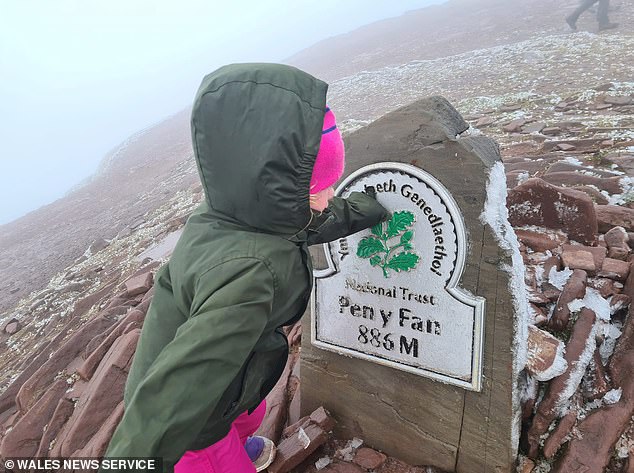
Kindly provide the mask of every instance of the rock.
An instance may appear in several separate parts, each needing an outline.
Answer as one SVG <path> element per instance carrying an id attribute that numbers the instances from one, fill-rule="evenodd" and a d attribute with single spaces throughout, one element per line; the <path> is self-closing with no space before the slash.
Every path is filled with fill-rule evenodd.
<path id="1" fill-rule="evenodd" d="M 106 421 L 100 426 L 96 434 L 92 436 L 86 446 L 76 454 L 73 456 L 88 458 L 96 458 L 103 457 L 106 451 L 113 434 L 120 421 L 123 416 L 124 410 L 124 404 L 122 400 L 113 411 Z"/>
<path id="2" fill-rule="evenodd" d="M 3 331 L 9 335 L 12 335 L 18 332 L 22 327 L 20 321 L 17 319 L 13 318 L 6 324 L 3 330 Z"/>
<path id="3" fill-rule="evenodd" d="M 50 455 L 68 457 L 77 450 L 83 448 L 91 438 L 108 418 L 123 399 L 124 388 L 128 372 L 140 334 L 139 329 L 122 336 L 114 343 L 102 361 L 86 389 L 81 395 L 73 413 L 53 450 Z"/>
<path id="4" fill-rule="evenodd" d="M 566 161 L 558 161 L 553 163 L 549 166 L 547 170 L 547 174 L 553 173 L 566 172 L 573 172 L 591 175 L 595 177 L 604 178 L 609 178 L 620 177 L 613 172 L 608 171 L 600 169 L 583 166 L 570 163 Z"/>
<path id="5" fill-rule="evenodd" d="M 341 461 L 336 461 L 329 465 L 325 468 L 320 471 L 326 473 L 364 473 L 367 471 L 352 463 L 345 462 Z"/>
<path id="6" fill-rule="evenodd" d="M 614 89 L 614 84 L 610 82 L 604 84 L 602 84 L 594 88 L 594 90 L 598 91 L 602 91 L 605 92 Z"/>
<path id="7" fill-rule="evenodd" d="M 583 192 L 589 196 L 593 201 L 596 204 L 604 205 L 608 203 L 608 199 L 598 190 L 594 187 L 587 185 L 580 186 L 575 186 L 574 189 L 578 191 Z"/>
<path id="8" fill-rule="evenodd" d="M 592 274 L 595 272 L 596 268 L 595 262 L 592 253 L 585 251 L 562 251 L 561 257 L 563 266 L 572 269 L 580 269 Z"/>
<path id="9" fill-rule="evenodd" d="M 586 375 L 587 383 L 584 382 L 584 395 L 586 399 L 593 400 L 602 398 L 610 389 L 609 384 L 601 358 L 598 346 L 594 353 L 593 358 L 588 367 L 588 370 Z"/>
<path id="10" fill-rule="evenodd" d="M 548 459 L 552 459 L 555 455 L 563 443 L 564 437 L 569 434 L 576 422 L 577 416 L 576 410 L 571 410 L 562 418 L 555 429 L 550 433 L 549 437 L 545 441 L 543 450 L 544 456 Z"/>
<path id="11" fill-rule="evenodd" d="M 505 105 L 501 106 L 499 110 L 502 112 L 510 112 L 515 111 L 521 109 L 521 104 L 508 104 L 510 105 Z"/>
<path id="12" fill-rule="evenodd" d="M 606 233 L 614 227 L 620 226 L 629 232 L 634 230 L 634 209 L 630 209 L 625 207 L 614 205 L 596 205 L 596 217 L 599 229 L 601 232 Z"/>
<path id="13" fill-rule="evenodd" d="M 367 470 L 375 470 L 381 467 L 385 462 L 387 458 L 384 454 L 370 448 L 364 447 L 358 450 L 354 458 L 353 462 L 358 465 Z"/>
<path id="14" fill-rule="evenodd" d="M 554 126 L 556 127 L 547 127 L 542 130 L 541 131 L 542 134 L 547 135 L 557 135 L 561 133 L 562 129 L 558 127 Z"/>
<path id="15" fill-rule="evenodd" d="M 114 321 L 105 317 L 97 317 L 84 325 L 44 362 L 21 387 L 17 395 L 15 400 L 18 407 L 22 413 L 26 413 L 52 382 L 59 372 L 63 370 L 81 353 L 88 341 L 108 328 Z"/>
<path id="16" fill-rule="evenodd" d="M 520 131 L 522 126 L 526 123 L 526 119 L 515 119 L 506 125 L 502 127 L 503 131 L 510 133 L 516 132 Z"/>
<path id="17" fill-rule="evenodd" d="M 630 264 L 628 262 L 610 258 L 606 258 L 603 263 L 602 269 L 598 274 L 599 277 L 603 277 L 620 281 L 625 281 L 630 271 Z"/>
<path id="18" fill-rule="evenodd" d="M 554 233 L 550 233 L 538 232 L 520 229 L 516 229 L 515 232 L 519 241 L 523 243 L 534 251 L 539 252 L 544 252 L 556 248 L 566 242 L 565 237 Z"/>
<path id="19" fill-rule="evenodd" d="M 630 348 L 618 362 L 618 377 L 614 379 L 617 385 L 622 388 L 621 398 L 617 403 L 602 407 L 592 412 L 583 420 L 579 422 L 576 429 L 578 434 L 569 443 L 568 447 L 552 471 L 555 473 L 604 472 L 612 456 L 616 442 L 630 423 L 634 410 L 634 379 L 631 375 L 634 370 L 634 349 Z"/>
<path id="20" fill-rule="evenodd" d="M 616 177 L 603 178 L 576 172 L 565 172 L 550 172 L 544 175 L 542 179 L 554 185 L 561 186 L 574 187 L 580 185 L 585 185 L 594 186 L 611 194 L 620 194 L 622 190 L 620 182 L 622 178 Z"/>
<path id="21" fill-rule="evenodd" d="M 93 255 L 98 252 L 105 248 L 109 245 L 109 242 L 102 238 L 98 238 L 97 240 L 93 241 L 93 242 L 89 247 L 89 251 L 91 255 Z"/>
<path id="22" fill-rule="evenodd" d="M 611 258 L 621 260 L 625 260 L 631 251 L 631 249 L 628 244 L 629 240 L 629 236 L 627 232 L 623 227 L 618 226 L 612 228 L 605 234 L 604 239 L 608 248 L 608 256 Z"/>
<path id="23" fill-rule="evenodd" d="M 610 307 L 612 312 L 615 313 L 629 306 L 631 302 L 630 296 L 623 294 L 617 294 L 613 295 L 610 301 Z"/>
<path id="24" fill-rule="evenodd" d="M 618 105 L 616 106 L 628 105 L 633 102 L 632 101 L 632 97 L 630 96 L 606 96 L 603 101 L 607 104 Z"/>
<path id="25" fill-rule="evenodd" d="M 563 151 L 571 151 L 576 150 L 576 146 L 570 144 L 564 143 L 560 143 L 556 145 L 554 149 L 556 150 Z"/>
<path id="26" fill-rule="evenodd" d="M 475 127 L 478 128 L 489 126 L 495 122 L 495 118 L 489 117 L 484 116 L 484 117 L 479 118 L 475 124 Z"/>
<path id="27" fill-rule="evenodd" d="M 535 467 L 535 463 L 530 459 L 526 458 L 523 458 L 517 470 L 517 473 L 532 473 Z"/>
<path id="28" fill-rule="evenodd" d="M 58 433 L 71 415 L 74 410 L 74 403 L 68 399 L 62 398 L 59 401 L 48 423 L 40 442 L 38 450 L 35 455 L 37 457 L 48 457 L 50 443 L 55 439 Z"/>
<path id="29" fill-rule="evenodd" d="M 564 346 L 563 342 L 548 333 L 533 326 L 529 325 L 528 329 L 528 353 L 526 366 L 526 370 L 539 381 L 547 381 L 562 374 L 567 368 L 567 364 L 563 358 Z"/>
<path id="30" fill-rule="evenodd" d="M 618 291 L 614 284 L 614 282 L 612 279 L 600 278 L 589 278 L 587 284 L 588 286 L 598 290 L 602 297 L 607 298 L 614 295 L 618 293 Z"/>
<path id="31" fill-rule="evenodd" d="M 576 245 L 567 244 L 562 246 L 562 252 L 587 252 L 591 253 L 594 261 L 595 269 L 598 270 L 602 269 L 603 262 L 606 256 L 607 250 L 605 247 L 597 246 L 597 247 L 581 245 Z"/>
<path id="32" fill-rule="evenodd" d="M 133 277 L 125 281 L 125 286 L 127 294 L 130 297 L 145 293 L 152 287 L 153 283 L 153 273 L 149 271 Z"/>
<path id="33" fill-rule="evenodd" d="M 522 126 L 521 128 L 521 132 L 526 134 L 533 133 L 538 133 L 540 132 L 545 128 L 546 124 L 544 123 L 538 122 L 534 122 L 536 123 L 532 123 Z"/>
<path id="34" fill-rule="evenodd" d="M 13 427 L 5 436 L 0 447 L 0 455 L 5 458 L 10 457 L 33 457 L 38 450 L 39 445 L 44 432 L 44 428 L 53 414 L 62 395 L 67 388 L 66 379 L 58 379 L 49 387 L 46 392 Z"/>
<path id="35" fill-rule="evenodd" d="M 328 433 L 334 426 L 334 420 L 322 407 L 315 411 L 304 421 L 290 430 L 292 433 L 278 444 L 277 454 L 275 460 L 268 468 L 268 473 L 282 473 L 287 472 L 298 465 L 303 461 L 328 439 Z"/>
<path id="36" fill-rule="evenodd" d="M 82 365 L 77 369 L 77 373 L 82 379 L 86 380 L 90 379 L 101 361 L 115 341 L 124 333 L 128 324 L 135 322 L 142 323 L 145 313 L 135 309 L 130 312 L 126 317 L 117 323 L 117 324 L 104 339 L 86 359 Z"/>
<path id="37" fill-rule="evenodd" d="M 298 358 L 297 353 L 288 357 L 285 368 L 279 380 L 266 398 L 267 402 L 265 417 L 256 434 L 275 440 L 279 439 L 287 419 L 288 395 L 287 387 L 290 374 Z"/>
<path id="38" fill-rule="evenodd" d="M 574 325 L 567 345 L 564 357 L 568 365 L 567 370 L 561 375 L 553 379 L 548 385 L 547 390 L 542 400 L 537 407 L 537 411 L 528 433 L 528 442 L 529 450 L 527 455 L 531 458 L 536 458 L 539 452 L 540 437 L 546 433 L 551 423 L 557 416 L 563 406 L 575 392 L 596 347 L 595 334 L 594 328 L 596 316 L 591 309 L 583 308 Z M 589 356 L 587 350 L 591 350 Z M 600 470 L 587 470 L 591 471 L 602 471 Z"/>
<path id="39" fill-rule="evenodd" d="M 562 230 L 572 239 L 587 244 L 592 244 L 596 241 L 597 223 L 593 201 L 586 195 L 577 191 L 556 187 L 538 178 L 532 178 L 510 191 L 507 200 L 507 206 L 509 210 L 509 219 L 512 225 L 518 227 L 529 225 L 533 225 Z"/>
<path id="40" fill-rule="evenodd" d="M 575 269 L 570 278 L 565 285 L 562 292 L 557 301 L 549 324 L 550 328 L 555 331 L 562 331 L 566 329 L 568 325 L 570 317 L 570 310 L 567 305 L 575 299 L 581 299 L 585 296 L 586 290 L 587 274 L 584 270 Z"/>

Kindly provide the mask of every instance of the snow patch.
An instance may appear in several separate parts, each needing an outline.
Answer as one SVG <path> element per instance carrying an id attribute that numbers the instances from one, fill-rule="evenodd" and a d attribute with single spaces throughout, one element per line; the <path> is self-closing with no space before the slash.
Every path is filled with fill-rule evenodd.
<path id="1" fill-rule="evenodd" d="M 554 265 L 550 270 L 548 277 L 548 282 L 561 291 L 573 273 L 573 269 L 565 268 L 561 271 L 557 271 Z"/>
<path id="2" fill-rule="evenodd" d="M 579 312 L 582 308 L 586 307 L 594 311 L 598 320 L 610 321 L 611 315 L 613 312 L 608 301 L 601 296 L 600 292 L 593 288 L 587 288 L 585 296 L 583 299 L 576 299 L 568 303 L 568 308 L 572 313 Z"/>
<path id="3" fill-rule="evenodd" d="M 620 399 L 622 394 L 622 390 L 623 389 L 619 388 L 617 389 L 613 389 L 607 392 L 603 397 L 603 401 L 607 404 L 613 404 L 617 403 Z"/>

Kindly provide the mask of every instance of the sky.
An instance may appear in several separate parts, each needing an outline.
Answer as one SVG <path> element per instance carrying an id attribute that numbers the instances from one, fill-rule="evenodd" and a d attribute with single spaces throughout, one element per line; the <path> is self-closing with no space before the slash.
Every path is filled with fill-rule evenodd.
<path id="1" fill-rule="evenodd" d="M 445 0 L 326 0 L 314 1 L 292 0 L 234 0 L 228 3 L 205 0 L 4 0 L 0 21 L 0 226 L 57 199 L 95 172 L 102 157 L 133 133 L 189 106 L 203 76 L 224 64 L 236 62 L 278 62 L 323 39 L 347 32 L 369 23 L 433 4 L 444 3 Z"/>

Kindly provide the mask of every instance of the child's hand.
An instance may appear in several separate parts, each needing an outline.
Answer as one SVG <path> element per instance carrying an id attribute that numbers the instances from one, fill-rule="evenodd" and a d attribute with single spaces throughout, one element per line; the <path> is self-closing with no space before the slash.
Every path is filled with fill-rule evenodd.
<path id="1" fill-rule="evenodd" d="M 374 186 L 372 186 L 366 185 L 363 191 L 363 193 L 364 193 L 369 196 L 376 200 L 376 198 L 377 194 L 375 189 Z"/>
<path id="2" fill-rule="evenodd" d="M 376 200 L 376 196 L 377 196 L 376 190 L 374 186 L 365 185 L 363 192 L 363 193 Z M 383 222 L 388 221 L 392 218 L 392 214 L 393 213 L 386 209 L 386 215 L 384 219 L 382 220 Z"/>

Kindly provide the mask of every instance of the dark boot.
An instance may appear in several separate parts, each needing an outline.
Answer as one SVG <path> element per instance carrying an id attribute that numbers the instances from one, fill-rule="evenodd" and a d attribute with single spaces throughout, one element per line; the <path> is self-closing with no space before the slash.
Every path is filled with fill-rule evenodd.
<path id="1" fill-rule="evenodd" d="M 599 25 L 599 31 L 605 31 L 605 30 L 617 28 L 619 24 L 617 23 L 607 22 L 609 23 L 604 23 Z"/>

